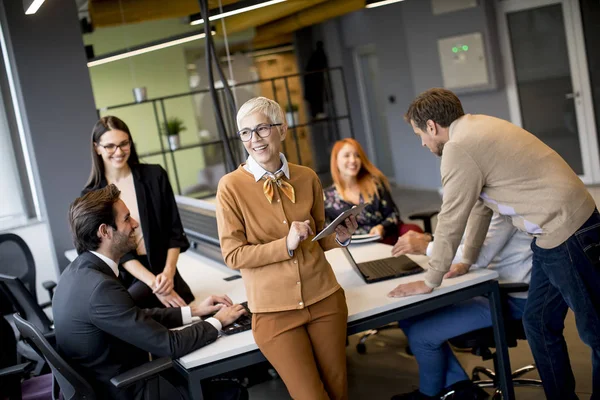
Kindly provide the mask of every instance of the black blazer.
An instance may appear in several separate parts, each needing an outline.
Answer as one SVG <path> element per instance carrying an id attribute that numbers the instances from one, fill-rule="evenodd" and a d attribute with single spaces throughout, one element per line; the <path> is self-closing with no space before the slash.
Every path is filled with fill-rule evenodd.
<path id="1" fill-rule="evenodd" d="M 112 398 L 127 399 L 134 398 L 143 388 L 143 383 L 118 391 L 110 385 L 110 378 L 148 361 L 148 352 L 161 357 L 167 356 L 178 358 L 215 340 L 219 334 L 211 324 L 204 322 L 196 323 L 185 329 L 173 331 L 168 329 L 182 325 L 181 308 L 141 309 L 136 306 L 131 296 L 108 265 L 92 253 L 84 252 L 65 269 L 57 286 L 53 300 L 53 311 L 57 348 L 90 382 L 101 398 Z"/>
<path id="2" fill-rule="evenodd" d="M 166 263 L 168 249 L 173 248 L 179 248 L 182 253 L 186 251 L 190 245 L 183 228 L 171 185 L 170 185 L 167 172 L 159 165 L 151 164 L 138 164 L 131 167 L 144 240 L 151 271 L 155 274 L 162 273 Z M 88 187 L 83 190 L 82 194 L 107 186 L 107 182 L 104 176 L 99 185 L 92 188 Z M 136 250 L 125 255 L 120 261 L 121 264 L 136 258 Z"/>

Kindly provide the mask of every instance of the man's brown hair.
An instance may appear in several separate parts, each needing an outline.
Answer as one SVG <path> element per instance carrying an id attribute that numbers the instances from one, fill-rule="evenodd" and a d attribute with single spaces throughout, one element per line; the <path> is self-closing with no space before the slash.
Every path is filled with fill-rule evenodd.
<path id="1" fill-rule="evenodd" d="M 448 127 L 455 120 L 464 115 L 462 105 L 458 97 L 452 91 L 442 88 L 432 88 L 420 94 L 410 105 L 404 117 L 409 124 L 412 120 L 419 129 L 426 130 L 426 121 L 431 120 L 443 127 Z"/>
<path id="2" fill-rule="evenodd" d="M 75 200 L 71 205 L 69 211 L 69 221 L 74 242 L 78 254 L 88 251 L 93 251 L 98 249 L 102 239 L 97 235 L 98 229 L 103 223 L 116 229 L 114 210 L 113 206 L 119 199 L 120 191 L 113 183 L 104 188 L 91 191 Z"/>

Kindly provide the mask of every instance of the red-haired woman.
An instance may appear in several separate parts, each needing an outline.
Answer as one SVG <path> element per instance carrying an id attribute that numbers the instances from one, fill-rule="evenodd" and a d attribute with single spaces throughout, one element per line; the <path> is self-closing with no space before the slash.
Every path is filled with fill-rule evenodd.
<path id="1" fill-rule="evenodd" d="M 391 196 L 389 182 L 382 172 L 369 161 L 361 145 L 355 139 L 347 138 L 336 142 L 332 150 L 330 165 L 333 185 L 324 190 L 326 219 L 331 221 L 344 211 L 358 204 L 369 203 L 357 218 L 358 228 L 355 234 L 379 234 L 385 243 L 394 244 L 398 237 L 410 230 L 423 232 L 417 225 L 402 223 L 398 210 Z"/>

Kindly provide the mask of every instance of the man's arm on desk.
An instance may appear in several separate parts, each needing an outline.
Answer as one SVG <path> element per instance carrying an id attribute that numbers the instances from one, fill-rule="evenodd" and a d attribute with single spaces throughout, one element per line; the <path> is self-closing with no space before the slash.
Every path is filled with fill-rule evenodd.
<path id="1" fill-rule="evenodd" d="M 178 358 L 217 339 L 218 331 L 211 324 L 204 322 L 199 323 L 178 331 L 170 331 L 162 322 L 169 325 L 177 322 L 182 323 L 181 309 L 175 308 L 143 310 L 136 306 L 125 288 L 117 280 L 105 280 L 97 286 L 90 297 L 89 314 L 91 322 L 101 330 L 134 346 L 162 357 L 167 356 Z"/>
<path id="2" fill-rule="evenodd" d="M 445 274 L 449 271 L 455 254 L 467 225 L 467 221 L 479 199 L 485 180 L 478 165 L 461 147 L 450 142 L 445 145 L 441 166 L 442 182 L 444 189 L 442 206 L 438 219 L 433 252 L 424 281 L 418 281 L 399 285 L 387 295 L 391 297 L 402 297 L 412 295 L 430 293 L 434 288 L 439 286 Z M 475 245 L 471 253 L 478 252 L 488 227 L 492 211 L 483 210 L 484 206 L 479 204 L 470 228 L 470 237 L 477 236 L 482 229 L 474 229 L 485 223 L 485 230 L 482 237 L 477 240 L 472 240 Z"/>

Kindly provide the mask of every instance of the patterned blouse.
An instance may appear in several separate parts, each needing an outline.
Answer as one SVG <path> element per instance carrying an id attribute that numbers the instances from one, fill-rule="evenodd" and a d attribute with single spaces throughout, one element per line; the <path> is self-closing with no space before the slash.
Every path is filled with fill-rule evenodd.
<path id="1" fill-rule="evenodd" d="M 355 233 L 358 234 L 368 234 L 371 229 L 379 224 L 383 225 L 385 232 L 385 236 L 396 235 L 400 219 L 399 212 L 393 200 L 389 191 L 383 186 L 379 186 L 378 193 L 379 197 L 375 196 L 371 203 L 364 208 L 357 218 L 358 228 Z M 338 215 L 354 206 L 352 203 L 345 201 L 337 191 L 334 184 L 324 190 L 326 223 L 331 223 Z M 365 203 L 361 194 L 359 204 Z"/>

